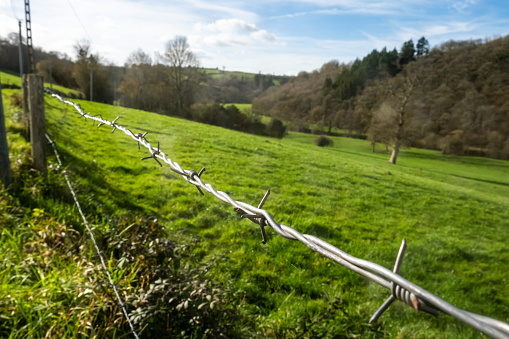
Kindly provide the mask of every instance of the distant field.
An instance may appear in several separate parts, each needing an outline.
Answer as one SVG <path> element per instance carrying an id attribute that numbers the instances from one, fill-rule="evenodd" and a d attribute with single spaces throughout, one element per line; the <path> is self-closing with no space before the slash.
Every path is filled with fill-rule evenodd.
<path id="1" fill-rule="evenodd" d="M 219 78 L 226 77 L 235 76 L 240 80 L 244 79 L 244 81 L 253 81 L 256 74 L 236 71 L 224 71 L 217 69 L 204 69 L 206 68 L 202 69 L 205 73 L 213 78 Z"/>
<path id="2" fill-rule="evenodd" d="M 257 136 L 141 111 L 77 100 L 84 110 L 111 120 L 117 117 L 135 133 L 148 131 L 147 139 L 155 146 L 160 141 L 161 149 L 185 169 L 207 169 L 201 179 L 237 199 L 256 206 L 267 189 L 272 189 L 265 207 L 277 221 L 318 237 L 357 257 L 370 260 L 392 269 L 402 239 L 406 237 L 408 248 L 400 273 L 405 277 L 456 306 L 509 322 L 509 254 L 507 243 L 509 236 L 509 162 L 483 158 L 446 156 L 438 152 L 404 148 L 395 166 L 388 163 L 389 154 L 371 152 L 367 141 L 333 137 L 334 147 L 320 148 L 313 144 L 317 136 L 291 132 L 281 140 Z M 214 255 L 224 258 L 210 273 L 210 278 L 220 281 L 237 293 L 239 300 L 232 306 L 255 317 L 260 337 L 297 337 L 306 326 L 313 326 L 313 334 L 320 337 L 405 338 L 479 338 L 479 333 L 447 316 L 436 318 L 396 303 L 384 314 L 377 325 L 369 325 L 367 321 L 389 295 L 388 291 L 329 261 L 299 243 L 284 239 L 268 228 L 268 245 L 261 245 L 260 227 L 239 217 L 231 208 L 207 193 L 204 197 L 166 166 L 160 168 L 154 160 L 139 160 L 149 155 L 146 150 L 138 150 L 136 143 L 122 134 L 105 127 L 98 128 L 71 113 L 71 109 L 46 95 L 46 113 L 48 130 L 62 154 L 62 160 L 77 186 L 81 200 L 94 201 L 98 210 L 106 214 L 118 214 L 125 210 L 147 215 L 156 215 L 173 232 L 186 235 L 198 242 L 196 254 L 208 261 Z M 18 90 L 3 90 L 7 119 L 13 119 L 8 97 Z"/>
<path id="3" fill-rule="evenodd" d="M 253 105 L 249 104 L 244 104 L 234 103 L 230 103 L 225 105 L 226 106 L 234 105 L 235 106 L 243 113 L 248 114 L 252 114 L 251 107 Z"/>

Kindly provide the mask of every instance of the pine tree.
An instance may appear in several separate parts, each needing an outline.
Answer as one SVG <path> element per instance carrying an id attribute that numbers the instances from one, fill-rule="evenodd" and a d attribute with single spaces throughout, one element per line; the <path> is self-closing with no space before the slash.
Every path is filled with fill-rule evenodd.
<path id="1" fill-rule="evenodd" d="M 417 57 L 423 57 L 428 55 L 429 51 L 429 43 L 427 39 L 423 36 L 418 40 L 416 53 Z"/>

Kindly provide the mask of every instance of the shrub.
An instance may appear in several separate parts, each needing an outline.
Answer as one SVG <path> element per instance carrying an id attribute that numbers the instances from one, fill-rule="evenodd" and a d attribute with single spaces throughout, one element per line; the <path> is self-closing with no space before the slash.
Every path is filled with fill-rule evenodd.
<path id="1" fill-rule="evenodd" d="M 321 147 L 328 146 L 333 146 L 333 142 L 331 139 L 324 135 L 320 135 L 316 140 L 315 142 L 317 146 Z"/>
<path id="2" fill-rule="evenodd" d="M 455 137 L 448 136 L 443 139 L 442 140 L 442 151 L 444 154 L 457 155 L 463 155 L 464 153 L 464 146 L 463 142 Z"/>
<path id="3" fill-rule="evenodd" d="M 222 286 L 207 277 L 207 272 L 216 264 L 217 258 L 212 258 L 206 262 L 199 262 L 193 253 L 194 243 L 178 244 L 168 239 L 167 228 L 150 218 L 142 217 L 124 216 L 117 222 L 113 222 L 111 233 L 106 235 L 108 252 L 112 253 L 117 266 L 136 274 L 131 284 L 134 287 L 126 299 L 127 304 L 131 306 L 130 317 L 137 328 L 144 328 L 143 333 L 146 338 L 169 337 L 206 337 L 235 336 L 235 325 L 238 317 L 234 308 L 228 307 L 231 296 Z"/>
<path id="4" fill-rule="evenodd" d="M 309 127 L 305 126 L 299 126 L 298 131 L 298 132 L 310 134 L 311 133 L 311 129 Z"/>
<path id="5" fill-rule="evenodd" d="M 10 105 L 18 108 L 23 108 L 23 98 L 19 93 L 15 93 L 10 96 Z"/>
<path id="6" fill-rule="evenodd" d="M 267 134 L 270 136 L 279 138 L 283 138 L 286 133 L 286 126 L 283 125 L 282 121 L 276 118 L 271 118 L 271 120 L 267 126 Z"/>

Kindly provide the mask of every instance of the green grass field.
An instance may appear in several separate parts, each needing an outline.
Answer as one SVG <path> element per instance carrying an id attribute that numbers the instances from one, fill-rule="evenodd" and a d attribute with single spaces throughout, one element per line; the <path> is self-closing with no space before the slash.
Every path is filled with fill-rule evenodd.
<path id="1" fill-rule="evenodd" d="M 21 87 L 21 80 L 19 76 L 3 72 L 0 72 L 0 78 L 2 82 L 3 85 L 8 85 L 12 84 Z M 57 85 L 53 85 L 54 89 L 62 92 L 68 94 L 66 95 L 72 94 L 79 95 L 79 92 L 75 90 L 70 89 Z M 45 83 L 43 87 L 50 88 L 50 84 L 49 83 Z"/>
<path id="2" fill-rule="evenodd" d="M 392 268 L 402 239 L 406 237 L 408 248 L 399 274 L 458 307 L 509 322 L 509 254 L 507 242 L 509 234 L 509 162 L 483 158 L 446 156 L 438 152 L 414 149 L 402 150 L 396 166 L 388 164 L 389 153 L 371 153 L 368 141 L 332 137 L 335 147 L 319 148 L 313 144 L 316 136 L 291 132 L 281 140 L 245 134 L 225 129 L 135 110 L 77 100 L 84 110 L 111 120 L 120 115 L 119 124 L 125 125 L 135 133 L 148 131 L 147 139 L 155 146 L 160 141 L 161 149 L 185 169 L 207 169 L 201 179 L 237 199 L 256 206 L 268 188 L 272 192 L 264 207 L 276 220 L 301 232 L 314 235 L 355 256 Z M 86 214 L 119 215 L 126 211 L 155 216 L 173 233 L 199 242 L 193 252 L 206 262 L 214 255 L 224 258 L 209 274 L 210 279 L 222 283 L 238 295 L 234 307 L 255 320 L 256 327 L 251 334 L 262 337 L 303 337 L 476 338 L 481 335 L 469 327 L 447 316 L 437 318 L 415 311 L 400 303 L 394 304 L 374 326 L 367 321 L 389 295 L 388 291 L 313 252 L 302 244 L 284 239 L 268 228 L 269 243 L 262 245 L 259 226 L 240 218 L 232 208 L 208 194 L 204 196 L 165 166 L 161 167 L 153 160 L 139 160 L 149 155 L 147 150 L 138 150 L 136 143 L 120 132 L 111 133 L 111 129 L 92 127 L 92 122 L 79 118 L 71 108 L 46 95 L 47 130 L 56 143 L 64 162 L 78 188 L 78 196 L 94 209 Z M 15 109 L 9 105 L 9 96 L 20 91 L 3 90 L 10 144 L 18 145 L 23 143 L 14 126 Z M 14 158 L 20 152 L 16 146 L 12 151 Z"/>
<path id="3" fill-rule="evenodd" d="M 205 68 L 201 70 L 209 76 L 213 78 L 219 78 L 235 76 L 240 80 L 244 79 L 244 81 L 254 81 L 254 76 L 257 74 L 237 71 L 224 71 L 217 69 L 205 69 Z"/>

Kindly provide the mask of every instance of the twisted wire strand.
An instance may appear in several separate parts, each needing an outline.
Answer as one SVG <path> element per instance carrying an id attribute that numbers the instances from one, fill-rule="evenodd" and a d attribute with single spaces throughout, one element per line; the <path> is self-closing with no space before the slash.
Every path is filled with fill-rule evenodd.
<path id="1" fill-rule="evenodd" d="M 277 223 L 267 211 L 243 202 L 232 199 L 227 193 L 214 189 L 211 184 L 204 183 L 194 170 L 184 170 L 178 163 L 171 160 L 159 147 L 155 148 L 140 134 L 136 134 L 115 122 L 120 118 L 118 117 L 111 122 L 98 115 L 93 116 L 84 112 L 80 105 L 64 99 L 60 96 L 46 89 L 51 96 L 66 104 L 73 106 L 81 117 L 99 122 L 98 126 L 105 125 L 113 127 L 112 133 L 117 129 L 134 139 L 139 144 L 147 148 L 154 159 L 162 166 L 157 158 L 168 164 L 173 172 L 181 175 L 189 183 L 210 193 L 220 200 L 231 205 L 242 214 L 257 215 L 264 219 L 265 225 L 272 227 L 278 234 L 287 239 L 299 241 L 314 251 L 349 269 L 369 279 L 391 291 L 394 283 L 398 288 L 395 298 L 407 304 L 412 305 L 410 295 L 414 296 L 421 305 L 435 312 L 440 311 L 449 315 L 494 338 L 509 339 L 509 324 L 495 319 L 469 312 L 460 309 L 402 277 L 398 274 L 373 262 L 357 258 L 312 235 L 303 234 L 290 227 Z M 406 303 L 404 295 L 408 292 L 410 303 Z"/>
<path id="2" fill-rule="evenodd" d="M 96 252 L 100 259 L 102 267 L 108 278 L 110 284 L 112 288 L 124 315 L 135 338 L 140 339 L 139 338 L 129 317 L 127 311 L 114 283 L 104 259 L 98 246 L 95 239 L 94 234 L 88 223 L 86 218 L 82 210 L 76 195 L 74 191 L 67 175 L 67 172 L 63 169 L 62 174 L 64 175 L 66 182 L 73 197 L 76 205 L 81 216 L 84 224 L 94 245 Z M 55 144 L 49 136 L 48 134 L 45 134 L 46 138 L 49 142 L 53 149 L 58 163 L 61 168 L 63 168 L 63 166 L 56 148 Z"/>

